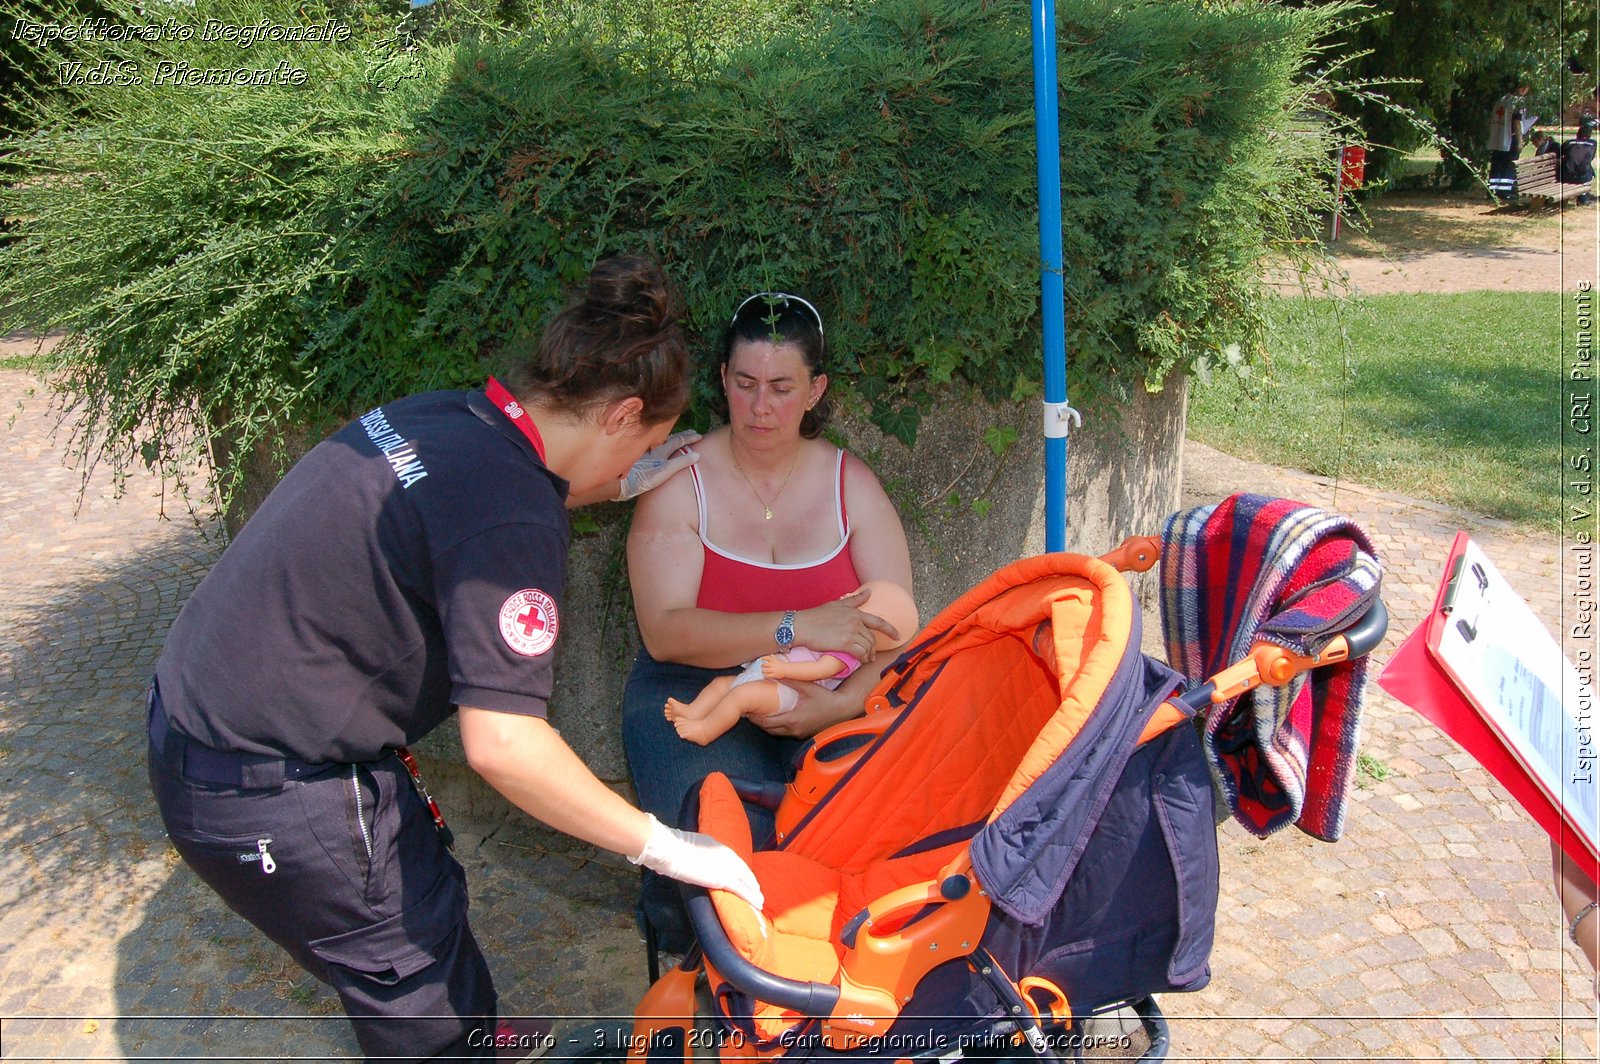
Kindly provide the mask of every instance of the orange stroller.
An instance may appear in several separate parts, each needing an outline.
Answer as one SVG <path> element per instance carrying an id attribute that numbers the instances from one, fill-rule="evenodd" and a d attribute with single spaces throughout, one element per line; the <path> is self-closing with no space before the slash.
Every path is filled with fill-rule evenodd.
<path id="1" fill-rule="evenodd" d="M 681 1059 L 713 1049 L 726 1059 L 851 1057 L 900 1061 L 987 1057 L 1077 1058 L 1089 1046 L 1082 1019 L 1132 1002 L 1151 1044 L 1144 1059 L 1164 1059 L 1165 1028 L 1152 993 L 1200 989 L 1208 980 L 1218 876 L 1213 785 L 1194 714 L 1251 689 L 1367 653 L 1382 637 L 1387 619 L 1374 591 L 1364 612 L 1306 654 L 1265 642 L 1198 686 L 1141 652 L 1140 614 L 1121 568 L 1144 570 L 1155 562 L 1160 543 L 1133 539 L 1105 559 L 1058 553 L 1018 561 L 994 574 L 941 612 L 882 675 L 862 717 L 819 733 L 790 785 L 751 785 L 712 773 L 686 803 L 684 825 L 712 834 L 748 857 L 766 896 L 762 912 L 727 892 L 684 889 L 699 946 L 654 985 L 602 1055 L 634 1061 Z M 777 836 L 771 848 L 753 848 L 744 801 L 776 808 Z M 716 1021 L 710 1029 L 695 1026 L 697 989 Z"/>

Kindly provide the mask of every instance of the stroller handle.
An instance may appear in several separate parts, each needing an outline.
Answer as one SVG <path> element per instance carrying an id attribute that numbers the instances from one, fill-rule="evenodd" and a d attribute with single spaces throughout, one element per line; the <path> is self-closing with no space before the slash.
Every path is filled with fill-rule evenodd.
<path id="1" fill-rule="evenodd" d="M 1282 686 L 1295 676 L 1316 667 L 1359 658 L 1375 650 L 1387 633 L 1388 613 L 1381 599 L 1374 599 L 1364 614 L 1345 631 L 1333 637 L 1315 656 L 1307 657 L 1273 644 L 1260 641 L 1242 661 L 1213 675 L 1208 681 L 1187 691 L 1176 699 L 1193 712 L 1203 711 L 1213 704 L 1221 704 L 1261 685 Z"/>
<path id="2" fill-rule="evenodd" d="M 838 987 L 809 981 L 792 980 L 774 974 L 749 961 L 731 942 L 716 912 L 714 904 L 706 888 L 680 882 L 679 887 L 705 960 L 732 985 L 751 997 L 805 1015 L 831 1015 L 842 993 Z M 699 824 L 699 789 L 695 786 L 686 794 L 679 823 L 693 827 Z M 732 780 L 735 790 L 743 796 L 745 787 L 760 788 L 748 781 Z"/>
<path id="3" fill-rule="evenodd" d="M 1343 634 L 1350 648 L 1349 656 L 1353 658 L 1366 655 L 1376 649 L 1387 633 L 1389 616 L 1381 599 L 1375 599 L 1363 617 Z"/>

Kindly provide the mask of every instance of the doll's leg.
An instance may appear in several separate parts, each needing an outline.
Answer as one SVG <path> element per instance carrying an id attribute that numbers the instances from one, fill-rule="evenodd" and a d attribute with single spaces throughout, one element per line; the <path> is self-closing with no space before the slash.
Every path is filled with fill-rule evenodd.
<path id="1" fill-rule="evenodd" d="M 686 703 L 670 696 L 665 703 L 665 718 L 675 723 L 681 720 L 692 721 L 704 719 L 727 694 L 737 676 L 716 676 L 708 683 L 691 702 Z"/>
<path id="2" fill-rule="evenodd" d="M 668 715 L 680 737 L 705 746 L 725 733 L 747 715 L 765 715 L 778 711 L 781 706 L 779 684 L 774 681 L 760 680 L 732 686 L 699 719 L 674 715 L 673 704 L 668 702 Z M 698 705 L 705 696 L 704 692 L 694 701 Z"/>

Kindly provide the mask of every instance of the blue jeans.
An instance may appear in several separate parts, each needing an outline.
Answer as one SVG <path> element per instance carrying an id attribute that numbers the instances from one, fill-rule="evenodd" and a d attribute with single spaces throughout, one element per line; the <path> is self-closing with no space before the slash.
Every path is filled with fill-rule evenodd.
<path id="1" fill-rule="evenodd" d="M 799 740 L 775 737 L 744 720 L 705 747 L 680 738 L 662 711 L 668 696 L 690 702 L 713 677 L 737 672 L 737 668 L 717 670 L 657 661 L 641 648 L 629 675 L 624 693 L 622 724 L 625 752 L 639 805 L 664 823 L 677 828 L 684 797 L 711 771 L 758 781 L 786 781 L 792 777 L 794 757 L 805 744 Z M 655 929 L 661 950 L 684 953 L 692 939 L 688 921 L 675 883 L 646 872 L 638 912 Z M 755 841 L 759 848 L 774 832 L 774 816 L 766 810 L 748 807 Z"/>

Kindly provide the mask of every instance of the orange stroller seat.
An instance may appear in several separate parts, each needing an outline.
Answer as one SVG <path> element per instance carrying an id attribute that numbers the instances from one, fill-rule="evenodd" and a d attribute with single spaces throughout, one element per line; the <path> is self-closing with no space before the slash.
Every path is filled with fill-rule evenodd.
<path id="1" fill-rule="evenodd" d="M 1017 562 L 990 577 L 941 613 L 879 682 L 866 717 L 820 735 L 778 812 L 778 848 L 753 853 L 746 815 L 733 785 L 719 773 L 707 778 L 698 795 L 698 825 L 748 857 L 767 897 L 764 913 L 723 892 L 711 892 L 719 924 L 740 959 L 779 979 L 829 988 L 820 1035 L 834 1049 L 886 1034 L 930 970 L 971 955 L 987 938 L 1005 954 L 1031 935 L 1004 927 L 1010 917 L 992 912 L 994 900 L 1018 910 L 1037 907 L 1038 873 L 1021 867 L 1011 883 L 973 874 L 969 846 L 991 824 L 1011 848 L 1041 824 L 1031 807 L 1013 824 L 1002 820 L 1087 729 L 1103 750 L 1077 767 L 1092 776 L 1125 763 L 1142 738 L 1184 718 L 1164 701 L 1183 683 L 1176 674 L 1138 654 L 1138 613 L 1123 574 L 1098 558 L 1060 553 Z M 1183 751 L 1172 779 L 1199 832 L 1187 878 L 1194 881 L 1189 934 L 1177 936 L 1185 961 L 1163 988 L 1204 984 L 1216 875 L 1209 786 L 1193 729 L 1179 729 L 1162 762 Z M 774 1045 L 817 1011 L 769 1000 L 738 1001 L 708 948 L 706 968 L 732 1019 L 759 1045 Z M 1173 849 L 1159 844 L 1160 824 L 1147 815 L 1133 840 L 1140 853 Z M 1071 816 L 1044 818 L 1047 832 L 1062 829 L 1080 844 L 1093 829 Z M 1065 1012 L 1067 991 L 1041 976 L 1044 995 Z M 842 760 L 829 758 L 836 744 L 871 740 Z M 1171 907 L 1152 906 L 1170 929 Z M 1075 800 L 1083 811 L 1106 804 Z"/>

